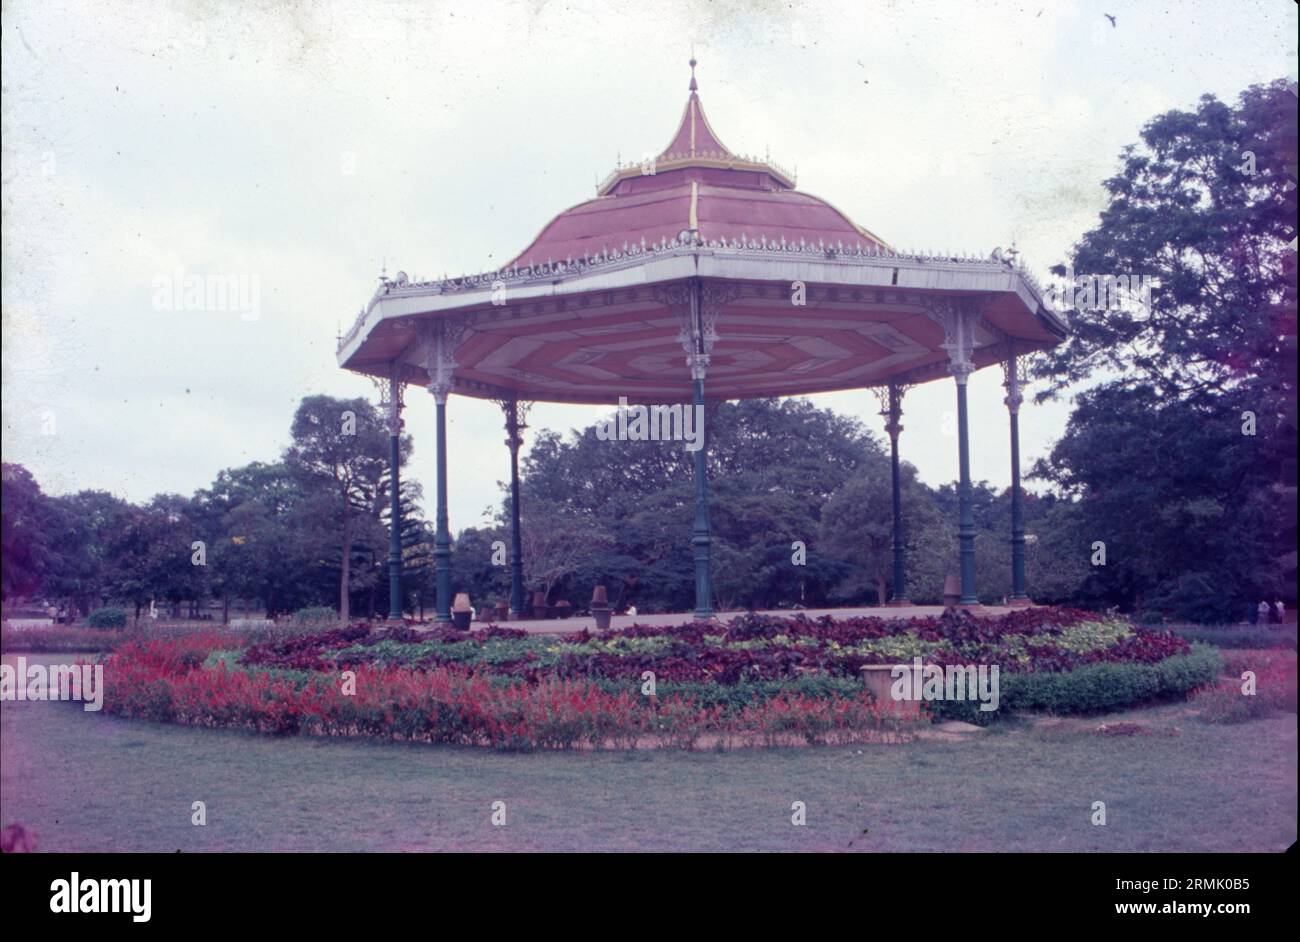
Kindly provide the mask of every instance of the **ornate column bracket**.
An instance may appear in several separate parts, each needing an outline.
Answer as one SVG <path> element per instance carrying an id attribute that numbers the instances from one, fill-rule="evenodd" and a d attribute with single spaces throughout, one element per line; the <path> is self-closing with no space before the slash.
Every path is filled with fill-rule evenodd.
<path id="1" fill-rule="evenodd" d="M 686 362 L 693 379 L 702 379 L 708 366 L 711 350 L 720 337 L 717 326 L 726 304 L 739 296 L 739 286 L 728 284 L 694 282 L 657 286 L 654 290 L 655 299 L 670 309 L 678 319 L 680 327 L 677 339 L 687 356 Z"/>
<path id="2" fill-rule="evenodd" d="M 972 299 L 956 297 L 928 297 L 923 302 L 926 314 L 944 329 L 945 339 L 941 346 L 949 355 L 949 371 L 960 385 L 965 385 L 968 377 L 974 370 L 973 354 L 976 347 L 975 330 L 976 323 L 980 316 L 977 304 Z"/>
<path id="3" fill-rule="evenodd" d="M 505 418 L 505 426 L 508 436 L 503 443 L 515 453 L 523 444 L 522 432 L 528 428 L 526 421 L 527 415 L 533 406 L 533 402 L 511 398 L 499 398 L 494 400 L 503 411 Z"/>
<path id="4" fill-rule="evenodd" d="M 400 435 L 404 424 L 401 415 L 404 405 L 404 396 L 405 382 L 401 379 L 402 371 L 401 364 L 394 363 L 388 377 L 371 377 L 379 392 L 379 403 L 384 416 L 385 427 L 390 436 Z"/>
<path id="5" fill-rule="evenodd" d="M 727 303 L 736 299 L 740 295 L 738 286 L 727 283 L 706 282 L 701 287 L 698 298 L 698 332 L 700 340 L 699 351 L 708 355 L 719 338 L 717 326 Z"/>
<path id="6" fill-rule="evenodd" d="M 423 327 L 421 332 L 424 345 L 423 364 L 429 378 L 428 390 L 434 397 L 437 404 L 444 405 L 454 386 L 454 374 L 458 365 L 453 356 L 465 332 L 465 323 L 457 318 L 444 318 Z"/>
<path id="7" fill-rule="evenodd" d="M 896 438 L 904 430 L 901 424 L 902 410 L 902 402 L 906 393 L 912 388 L 912 384 L 891 381 L 887 385 L 872 387 L 871 391 L 881 403 L 880 415 L 886 419 L 885 429 L 891 439 Z"/>
<path id="8" fill-rule="evenodd" d="M 1004 377 L 1004 388 L 1008 391 L 1003 401 L 1011 414 L 1016 416 L 1023 401 L 1023 390 L 1029 383 L 1027 362 L 1024 358 L 1014 356 L 1002 362 Z"/>

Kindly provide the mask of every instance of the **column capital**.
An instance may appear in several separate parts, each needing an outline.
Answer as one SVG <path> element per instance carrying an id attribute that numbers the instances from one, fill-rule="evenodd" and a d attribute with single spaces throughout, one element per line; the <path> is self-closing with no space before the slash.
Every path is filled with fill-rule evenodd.
<path id="1" fill-rule="evenodd" d="M 509 448 L 516 453 L 523 443 L 522 432 L 527 428 L 526 417 L 533 403 L 526 401 L 521 401 L 514 397 L 495 400 L 502 409 L 505 415 L 505 426 L 508 436 L 504 443 Z"/>
<path id="2" fill-rule="evenodd" d="M 893 381 L 883 386 L 872 387 L 871 391 L 881 403 L 880 415 L 885 419 L 885 430 L 892 438 L 904 431 L 900 420 L 903 414 L 902 402 L 905 395 L 912 385 Z"/>
<path id="3" fill-rule="evenodd" d="M 974 370 L 973 355 L 975 347 L 975 322 L 980 317 L 977 305 L 972 299 L 961 297 L 932 296 L 924 299 L 923 304 L 926 314 L 944 329 L 945 338 L 941 346 L 949 355 L 949 371 L 959 385 L 965 385 L 968 377 Z"/>
<path id="4" fill-rule="evenodd" d="M 400 435 L 404 424 L 401 415 L 404 404 L 404 382 L 401 378 L 402 367 L 400 363 L 394 363 L 388 377 L 372 377 L 379 391 L 381 411 L 383 415 L 385 427 L 390 437 Z"/>
<path id="5" fill-rule="evenodd" d="M 1023 390 L 1028 382 L 1028 373 L 1026 361 L 1014 355 L 1002 363 L 1004 375 L 1004 387 L 1008 391 L 1003 401 L 1010 413 L 1017 414 L 1023 401 Z"/>
<path id="6" fill-rule="evenodd" d="M 709 354 L 720 336 L 717 325 L 727 303 L 739 296 L 739 287 L 734 284 L 696 281 L 665 285 L 654 288 L 654 298 L 672 311 L 679 321 L 680 327 L 677 339 L 687 354 Z"/>
<path id="7" fill-rule="evenodd" d="M 465 323 L 459 319 L 443 318 L 423 326 L 421 333 L 424 346 L 423 365 L 429 378 L 428 389 L 438 405 L 445 405 L 448 397 L 454 386 L 454 375 L 457 365 L 453 355 L 465 331 Z"/>

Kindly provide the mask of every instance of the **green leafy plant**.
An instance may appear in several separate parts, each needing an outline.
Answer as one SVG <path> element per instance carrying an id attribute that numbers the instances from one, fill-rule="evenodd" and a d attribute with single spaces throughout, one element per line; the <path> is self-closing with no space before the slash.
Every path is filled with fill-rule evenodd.
<path id="1" fill-rule="evenodd" d="M 117 607 L 103 607 L 90 612 L 86 623 L 93 628 L 107 630 L 123 629 L 126 625 L 127 619 L 125 610 Z"/>

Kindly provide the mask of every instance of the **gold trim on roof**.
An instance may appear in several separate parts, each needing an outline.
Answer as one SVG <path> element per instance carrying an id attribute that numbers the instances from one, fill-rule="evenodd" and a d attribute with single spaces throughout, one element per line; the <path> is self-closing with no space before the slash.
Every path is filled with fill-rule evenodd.
<path id="1" fill-rule="evenodd" d="M 690 167 L 699 167 L 760 172 L 768 174 L 789 188 L 794 189 L 796 182 L 793 175 L 771 164 L 737 157 L 676 155 L 665 158 L 657 158 L 654 165 L 656 173 Z M 597 189 L 597 196 L 608 196 L 617 184 L 623 180 L 644 175 L 644 170 L 638 165 L 616 168 Z"/>

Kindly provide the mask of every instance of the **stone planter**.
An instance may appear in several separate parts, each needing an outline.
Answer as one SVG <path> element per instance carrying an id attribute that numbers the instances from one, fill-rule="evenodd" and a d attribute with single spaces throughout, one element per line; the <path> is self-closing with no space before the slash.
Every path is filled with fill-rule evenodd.
<path id="1" fill-rule="evenodd" d="M 469 630 L 473 612 L 467 593 L 458 593 L 455 598 L 451 612 L 454 627 L 460 630 Z"/>
<path id="2" fill-rule="evenodd" d="M 920 690 L 913 689 L 917 699 L 909 700 L 895 700 L 890 690 L 895 682 L 892 673 L 899 664 L 879 664 L 877 665 L 864 665 L 860 669 L 866 687 L 878 704 L 887 707 L 892 704 L 894 710 L 903 715 L 919 713 L 921 700 L 919 696 Z M 912 664 L 902 665 L 912 670 Z"/>
<path id="3" fill-rule="evenodd" d="M 559 619 L 566 619 L 570 617 L 572 613 L 572 608 L 570 603 L 566 600 L 561 600 L 556 605 L 556 614 Z"/>
<path id="4" fill-rule="evenodd" d="M 546 595 L 540 591 L 534 594 L 532 603 L 533 617 L 538 620 L 544 620 L 547 616 L 547 608 Z"/>
<path id="5" fill-rule="evenodd" d="M 496 618 L 498 622 L 507 622 L 509 618 L 509 606 L 507 602 L 503 600 L 498 602 L 495 608 Z"/>

